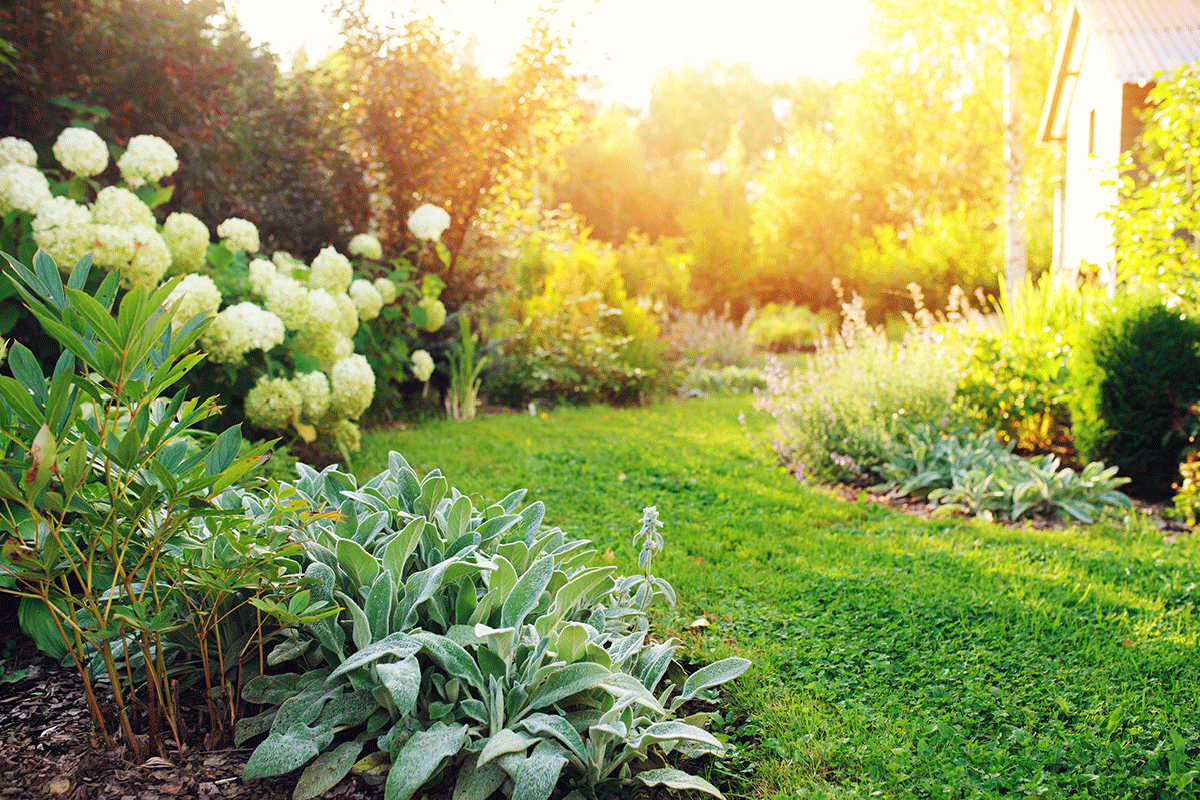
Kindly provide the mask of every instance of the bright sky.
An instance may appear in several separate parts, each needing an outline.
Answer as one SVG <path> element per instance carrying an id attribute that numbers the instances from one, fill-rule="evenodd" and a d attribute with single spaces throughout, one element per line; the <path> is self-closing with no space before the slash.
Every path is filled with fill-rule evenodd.
<path id="1" fill-rule="evenodd" d="M 596 76 L 606 85 L 605 97 L 644 108 L 655 74 L 688 63 L 698 67 L 712 60 L 750 63 L 757 78 L 790 80 L 800 76 L 837 79 L 855 75 L 854 58 L 865 44 L 871 0 L 648 0 L 562 0 L 558 17 L 577 48 L 573 60 L 583 71 Z M 539 0 L 418 0 L 418 5 L 452 30 L 478 38 L 480 59 L 485 69 L 499 75 L 527 29 L 526 20 L 539 9 Z M 256 41 L 265 41 L 284 58 L 304 43 L 315 58 L 337 40 L 332 25 L 321 10 L 326 0 L 229 0 L 245 28 Z M 408 8 L 408 2 L 381 2 L 381 7 Z"/>

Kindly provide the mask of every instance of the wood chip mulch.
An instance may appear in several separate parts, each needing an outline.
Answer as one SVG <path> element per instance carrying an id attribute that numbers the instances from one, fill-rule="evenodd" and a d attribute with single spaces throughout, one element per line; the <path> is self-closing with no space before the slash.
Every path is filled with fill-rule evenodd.
<path id="1" fill-rule="evenodd" d="M 97 742 L 80 681 L 73 668 L 65 668 L 39 652 L 20 632 L 12 613 L 0 613 L 0 648 L 15 641 L 7 658 L 0 659 L 0 679 L 27 670 L 26 676 L 14 683 L 0 683 L 0 800 L 33 800 L 40 797 L 61 800 L 159 800 L 225 798 L 240 800 L 289 800 L 299 774 L 245 782 L 240 775 L 250 749 L 205 751 L 198 740 L 193 747 L 185 742 L 185 753 L 171 752 L 164 758 L 151 758 L 141 764 L 128 761 L 121 750 L 109 751 Z M 345 800 L 381 800 L 384 777 L 351 775 L 323 796 Z"/>

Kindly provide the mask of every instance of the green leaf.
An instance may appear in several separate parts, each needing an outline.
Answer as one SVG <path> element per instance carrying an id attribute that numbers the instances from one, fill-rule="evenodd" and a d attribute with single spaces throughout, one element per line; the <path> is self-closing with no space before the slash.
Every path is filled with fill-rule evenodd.
<path id="1" fill-rule="evenodd" d="M 649 787 L 661 785 L 674 790 L 694 790 L 701 791 L 723 800 L 723 796 L 718 789 L 704 779 L 676 769 L 661 768 L 642 771 L 634 775 L 635 779 Z"/>
<path id="2" fill-rule="evenodd" d="M 376 673 L 390 696 L 400 716 L 412 713 L 420 693 L 421 669 L 416 659 L 409 658 L 398 662 L 385 662 L 375 664 Z"/>
<path id="3" fill-rule="evenodd" d="M 645 746 L 651 743 L 684 739 L 701 743 L 708 746 L 714 753 L 721 754 L 724 749 L 723 745 L 709 732 L 701 728 L 676 720 L 669 720 L 651 724 L 629 743 L 631 747 L 642 751 Z"/>
<path id="4" fill-rule="evenodd" d="M 600 686 L 612 677 L 613 673 L 602 665 L 591 662 L 580 662 L 566 666 L 549 676 L 530 696 L 529 708 L 543 708 L 565 699 L 576 693 Z"/>
<path id="5" fill-rule="evenodd" d="M 332 742 L 335 733 L 330 729 L 309 727 L 301 723 L 279 733 L 273 731 L 252 753 L 243 770 L 243 779 L 248 780 L 285 774 L 306 764 Z"/>
<path id="6" fill-rule="evenodd" d="M 385 800 L 408 800 L 438 769 L 446 758 L 456 755 L 466 744 L 468 725 L 450 726 L 439 723 L 428 730 L 419 732 L 410 737 L 398 751 L 392 754 L 392 765 L 385 787 Z"/>
<path id="7" fill-rule="evenodd" d="M 420 643 L 423 650 L 442 669 L 450 676 L 464 679 L 472 685 L 482 691 L 485 685 L 483 676 L 476 662 L 464 648 L 444 636 L 426 632 L 412 633 L 412 639 Z"/>
<path id="8" fill-rule="evenodd" d="M 576 729 L 563 717 L 538 713 L 533 713 L 518 724 L 532 734 L 543 737 L 548 735 L 563 743 L 577 756 L 585 762 L 587 757 L 584 742 Z"/>
<path id="9" fill-rule="evenodd" d="M 204 461 L 205 475 L 209 477 L 222 473 L 232 465 L 237 456 L 241 443 L 240 424 L 227 429 L 220 434 L 205 456 Z"/>
<path id="10" fill-rule="evenodd" d="M 563 754 L 561 746 L 557 742 L 541 741 L 513 774 L 514 784 L 512 800 L 547 800 L 557 784 L 562 768 L 568 760 Z"/>
<path id="11" fill-rule="evenodd" d="M 711 687 L 725 683 L 736 678 L 745 672 L 751 664 L 750 660 L 740 657 L 730 657 L 703 667 L 688 677 L 684 685 L 681 697 L 685 701 L 694 697 L 698 692 Z"/>
<path id="12" fill-rule="evenodd" d="M 488 738 L 479 754 L 478 765 L 483 766 L 500 756 L 517 752 L 523 753 L 532 745 L 540 740 L 535 736 L 529 736 L 511 729 L 501 729 Z"/>
<path id="13" fill-rule="evenodd" d="M 365 615 L 370 626 L 372 640 L 381 639 L 389 632 L 395 596 L 391 575 L 387 570 L 381 570 L 371 587 L 364 608 Z"/>
<path id="14" fill-rule="evenodd" d="M 411 636 L 402 632 L 396 632 L 357 651 L 340 664 L 329 676 L 329 681 L 352 670 L 370 663 L 386 656 L 395 657 L 399 662 L 407 659 L 421 649 L 421 643 Z"/>
<path id="15" fill-rule="evenodd" d="M 43 408 L 47 405 L 48 392 L 46 379 L 36 358 L 25 346 L 18 342 L 9 347 L 8 359 L 10 368 L 14 377 L 26 391 L 30 393 L 35 404 Z"/>
<path id="16" fill-rule="evenodd" d="M 349 772 L 363 748 L 363 744 L 355 740 L 351 740 L 342 743 L 332 750 L 323 753 L 305 769 L 298 780 L 291 800 L 311 800 L 337 785 Z"/>
<path id="17" fill-rule="evenodd" d="M 410 521 L 401 532 L 386 545 L 382 559 L 383 566 L 391 575 L 397 586 L 403 581 L 403 568 L 408 558 L 416 548 L 425 526 L 424 518 L 419 517 Z"/>
<path id="18" fill-rule="evenodd" d="M 481 769 L 477 768 L 477 754 L 472 753 L 460 768 L 453 795 L 452 800 L 488 800 L 505 781 L 508 777 L 498 762 L 494 762 Z"/>
<path id="19" fill-rule="evenodd" d="M 371 586 L 375 581 L 380 570 L 378 561 L 360 545 L 351 539 L 338 539 L 336 547 L 336 552 L 338 560 L 343 569 L 347 570 L 359 586 Z"/>
<path id="20" fill-rule="evenodd" d="M 554 563 L 552 556 L 545 556 L 536 562 L 520 577 L 502 606 L 501 617 L 501 627 L 519 627 L 527 615 L 536 606 L 552 575 Z"/>

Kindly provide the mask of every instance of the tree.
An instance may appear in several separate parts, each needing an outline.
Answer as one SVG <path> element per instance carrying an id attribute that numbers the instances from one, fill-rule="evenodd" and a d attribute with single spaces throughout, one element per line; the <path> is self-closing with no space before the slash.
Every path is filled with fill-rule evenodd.
<path id="1" fill-rule="evenodd" d="M 532 19 L 529 34 L 511 62 L 508 75 L 500 79 L 488 78 L 446 39 L 430 18 L 408 18 L 398 25 L 380 23 L 367 15 L 367 0 L 345 0 L 340 13 L 347 42 L 338 60 L 351 107 L 349 113 L 360 133 L 359 146 L 370 156 L 375 184 L 388 203 L 382 210 L 381 228 L 384 238 L 396 245 L 414 241 L 405 229 L 409 213 L 424 203 L 436 204 L 450 213 L 451 225 L 442 237 L 449 260 L 440 270 L 452 300 L 470 296 L 483 276 L 477 271 L 458 268 L 474 222 L 506 180 L 533 167 L 545 153 L 556 151 L 573 125 L 571 106 L 575 93 L 564 40 L 555 30 L 552 11 Z"/>

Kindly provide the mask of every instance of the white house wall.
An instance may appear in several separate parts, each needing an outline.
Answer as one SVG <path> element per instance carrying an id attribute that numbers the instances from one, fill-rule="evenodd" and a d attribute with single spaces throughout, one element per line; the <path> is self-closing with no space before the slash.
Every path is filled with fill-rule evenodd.
<path id="1" fill-rule="evenodd" d="M 1114 206 L 1117 194 L 1115 186 L 1101 186 L 1102 182 L 1112 179 L 1120 152 L 1122 85 L 1115 77 L 1097 42 L 1088 34 L 1079 75 L 1070 104 L 1067 128 L 1064 223 L 1067 233 L 1063 246 L 1062 265 L 1067 272 L 1075 272 L 1084 262 L 1101 267 L 1103 277 L 1113 259 L 1111 226 L 1096 215 Z"/>

